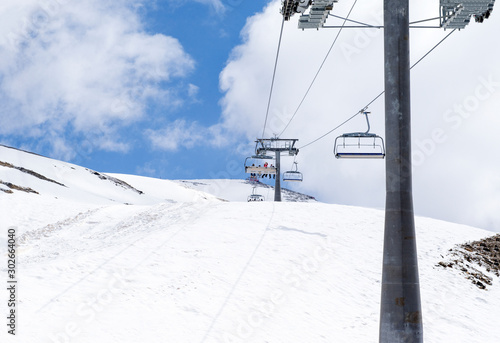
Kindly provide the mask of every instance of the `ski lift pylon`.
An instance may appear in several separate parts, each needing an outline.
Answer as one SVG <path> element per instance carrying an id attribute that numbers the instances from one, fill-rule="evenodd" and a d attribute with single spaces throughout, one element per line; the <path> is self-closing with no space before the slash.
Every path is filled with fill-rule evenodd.
<path id="1" fill-rule="evenodd" d="M 334 145 L 334 153 L 336 158 L 375 158 L 383 159 L 385 156 L 385 147 L 383 138 L 373 133 L 369 133 L 370 129 L 370 125 L 368 115 L 371 112 L 362 111 L 366 118 L 368 128 L 366 132 L 346 133 L 336 138 Z"/>
<path id="2" fill-rule="evenodd" d="M 303 174 L 300 172 L 298 170 L 297 162 L 294 162 L 293 164 L 295 168 L 294 170 L 292 167 L 292 170 L 284 172 L 283 175 L 283 181 L 292 182 L 302 182 L 303 180 Z"/>

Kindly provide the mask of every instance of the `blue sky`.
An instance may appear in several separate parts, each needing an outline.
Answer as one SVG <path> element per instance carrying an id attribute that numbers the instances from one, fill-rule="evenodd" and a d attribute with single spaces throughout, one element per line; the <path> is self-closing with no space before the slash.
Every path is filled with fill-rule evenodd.
<path id="1" fill-rule="evenodd" d="M 168 1 L 142 2 L 139 7 L 134 7 L 135 3 L 124 1 L 122 6 L 130 9 L 131 15 L 141 22 L 139 30 L 152 36 L 160 34 L 177 39 L 182 46 L 183 51 L 192 59 L 193 67 L 181 77 L 174 78 L 167 82 L 159 82 L 159 87 L 178 92 L 176 101 L 182 101 L 182 105 L 172 106 L 152 98 L 145 101 L 146 109 L 142 119 L 118 129 L 116 133 L 130 145 L 125 150 L 104 148 L 97 143 L 83 147 L 79 146 L 79 140 L 92 141 L 92 137 L 86 137 L 85 133 L 75 131 L 70 124 L 63 130 L 58 130 L 57 134 L 64 140 L 68 150 L 59 151 L 54 148 L 50 139 L 44 139 L 43 134 L 36 134 L 32 137 L 14 132 L 2 135 L 3 142 L 42 154 L 71 161 L 100 171 L 139 174 L 172 179 L 183 178 L 210 178 L 220 170 L 220 165 L 235 158 L 233 149 L 227 147 L 221 148 L 200 144 L 193 148 L 180 147 L 176 149 L 154 149 L 145 136 L 146 130 L 178 120 L 194 121 L 203 126 L 215 125 L 219 120 L 221 109 L 219 102 L 222 95 L 219 86 L 219 75 L 227 62 L 230 52 L 240 41 L 240 32 L 245 24 L 247 18 L 263 8 L 267 1 L 180 1 Z M 72 3 L 53 1 L 54 13 L 47 19 L 48 24 L 39 26 L 43 29 L 66 13 L 66 7 Z M 26 6 L 33 14 L 43 8 L 38 2 L 27 2 Z M 26 19 L 20 14 L 17 28 L 21 27 Z M 189 85 L 196 94 L 189 96 Z M 111 11 L 111 7 L 102 11 Z M 107 13 L 96 13 L 105 16 Z"/>
<path id="2" fill-rule="evenodd" d="M 173 1 L 159 1 L 152 5 L 148 4 L 141 14 L 146 26 L 146 30 L 151 34 L 161 33 L 178 39 L 186 52 L 195 60 L 195 69 L 179 82 L 183 84 L 192 84 L 198 87 L 196 99 L 171 112 L 167 109 L 155 108 L 155 116 L 161 117 L 156 121 L 179 119 L 195 121 L 204 126 L 211 126 L 219 121 L 221 110 L 219 103 L 222 94 L 219 87 L 219 75 L 226 63 L 232 49 L 240 43 L 240 32 L 245 24 L 247 18 L 263 8 L 267 1 L 233 1 L 229 4 L 223 2 L 223 11 L 209 3 L 205 4 L 193 1 L 185 1 L 178 5 Z M 153 118 L 137 130 L 135 138 L 137 139 L 132 151 L 122 154 L 103 152 L 97 152 L 88 157 L 89 161 L 82 161 L 99 170 L 146 175 L 170 179 L 197 178 L 211 178 L 217 175 L 222 166 L 239 157 L 233 149 L 226 147 L 220 148 L 201 144 L 193 148 L 181 147 L 175 151 L 152 150 L 142 136 L 143 129 L 149 128 Z M 233 176 L 244 177 L 244 173 Z"/>
<path id="3" fill-rule="evenodd" d="M 281 21 L 279 0 L 185 0 L 181 1 L 93 0 L 5 0 L 0 5 L 0 142 L 105 172 L 128 173 L 171 179 L 244 178 L 243 160 L 254 151 L 252 142 L 262 132 Z M 500 28 L 496 10 L 483 24 L 472 23 L 464 30 L 453 34 L 412 71 L 412 113 L 415 210 L 417 214 L 500 231 L 500 158 L 497 152 L 500 98 L 500 46 L 491 42 Z M 317 138 L 357 112 L 383 90 L 383 30 L 343 30 L 303 106 L 281 138 L 298 138 L 300 146 Z M 327 202 L 383 208 L 385 200 L 384 161 L 340 161 L 333 158 L 333 143 L 336 135 L 365 129 L 364 119 L 358 116 L 333 134 L 300 151 L 297 160 L 305 182 L 291 187 Z M 295 16 L 285 26 L 266 136 L 281 132 L 292 116 L 337 34 L 337 30 L 298 30 Z M 415 62 L 450 32 L 439 29 L 412 29 L 411 34 L 411 59 Z M 358 0 L 350 18 L 374 24 L 382 24 L 382 2 Z M 410 21 L 436 17 L 440 11 L 436 0 L 410 1 Z M 384 97 L 370 105 L 372 132 L 384 135 Z M 338 1 L 332 13 L 346 16 L 355 1 Z M 284 168 L 292 167 L 293 158 L 283 160 Z M 338 19 L 329 18 L 327 24 L 342 24 Z"/>

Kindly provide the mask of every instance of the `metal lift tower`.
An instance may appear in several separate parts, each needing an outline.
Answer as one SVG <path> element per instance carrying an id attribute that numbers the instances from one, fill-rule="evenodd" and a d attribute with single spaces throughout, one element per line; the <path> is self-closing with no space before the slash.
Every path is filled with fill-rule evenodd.
<path id="1" fill-rule="evenodd" d="M 299 149 L 295 148 L 295 144 L 299 139 L 286 139 L 273 138 L 269 139 L 257 139 L 256 155 L 267 155 L 267 152 L 275 152 L 276 165 L 275 194 L 274 201 L 281 202 L 281 185 L 280 160 L 281 152 L 288 153 L 289 156 L 293 156 L 298 155 Z"/>
<path id="2" fill-rule="evenodd" d="M 379 343 L 423 343 L 423 332 L 418 267 L 412 191 L 411 136 L 410 67 L 409 28 L 409 0 L 384 0 L 385 101 L 386 151 L 386 204 L 381 302 Z M 473 17 L 478 24 L 489 18 L 493 10 L 495 0 L 438 0 L 442 11 L 440 27 L 446 29 L 463 29 L 468 25 Z M 300 13 L 299 28 L 322 28 L 334 5 L 339 0 L 283 0 L 282 14 L 287 21 L 295 13 Z M 310 6 L 309 14 L 305 13 Z"/>
<path id="3" fill-rule="evenodd" d="M 387 145 L 386 160 L 386 208 L 383 263 L 380 329 L 379 343 L 423 343 L 423 333 L 420 293 L 412 192 L 410 78 L 409 29 L 409 0 L 384 0 L 385 76 L 386 141 Z M 493 10 L 495 0 L 439 0 L 442 11 L 441 27 L 445 29 L 462 29 L 469 24 L 471 18 L 480 23 L 489 18 Z"/>
<path id="4" fill-rule="evenodd" d="M 423 343 L 423 334 L 417 254 L 412 191 L 411 137 L 409 19 L 409 0 L 384 0 L 385 52 L 385 103 L 386 117 L 385 121 L 387 150 L 386 155 L 386 207 L 381 298 L 381 309 L 379 343 Z"/>

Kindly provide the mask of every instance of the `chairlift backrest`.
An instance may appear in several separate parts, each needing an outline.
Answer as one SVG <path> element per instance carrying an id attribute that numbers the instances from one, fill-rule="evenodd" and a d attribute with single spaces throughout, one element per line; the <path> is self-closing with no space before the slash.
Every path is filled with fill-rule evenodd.
<path id="1" fill-rule="evenodd" d="M 302 182 L 303 180 L 303 175 L 301 172 L 295 171 L 288 171 L 284 173 L 283 174 L 283 181 L 288 181 Z"/>

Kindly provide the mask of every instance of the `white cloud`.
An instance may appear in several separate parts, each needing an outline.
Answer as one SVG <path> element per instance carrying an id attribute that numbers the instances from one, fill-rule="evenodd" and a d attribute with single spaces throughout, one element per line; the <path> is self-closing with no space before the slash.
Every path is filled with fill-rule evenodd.
<path id="1" fill-rule="evenodd" d="M 84 1 L 52 0 L 43 1 L 27 0 L 20 6 L 17 1 L 9 0 L 0 5 L 0 29 L 4 34 L 0 36 L 0 83 L 2 108 L 0 134 L 9 135 L 20 134 L 42 139 L 45 131 L 52 131 L 62 135 L 67 129 L 102 138 L 93 140 L 101 149 L 122 151 L 128 149 L 115 135 L 115 130 L 143 118 L 149 101 L 161 102 L 164 106 L 178 106 L 183 102 L 177 95 L 175 79 L 185 77 L 194 67 L 194 62 L 175 38 L 159 34 L 154 35 L 145 32 L 139 16 L 133 10 L 134 2 L 126 0 L 118 1 L 106 1 L 88 0 Z M 166 82 L 170 84 L 169 88 L 159 87 Z"/>
<path id="2" fill-rule="evenodd" d="M 221 14 L 225 12 L 226 11 L 226 7 L 224 5 L 221 0 L 193 0 L 196 2 L 211 6 L 216 12 Z"/>
<path id="3" fill-rule="evenodd" d="M 196 98 L 199 92 L 199 87 L 193 84 L 189 84 L 188 87 L 188 96 L 193 99 L 196 100 Z"/>
<path id="4" fill-rule="evenodd" d="M 188 124 L 185 120 L 177 120 L 165 128 L 158 130 L 148 130 L 147 134 L 154 148 L 163 150 L 174 151 L 180 148 L 180 147 L 191 148 L 202 141 L 204 137 L 203 133 L 204 129 L 199 125 L 196 122 Z"/>
<path id="5" fill-rule="evenodd" d="M 180 147 L 190 149 L 197 146 L 205 146 L 222 147 L 228 144 L 230 139 L 228 134 L 224 131 L 220 125 L 216 125 L 206 128 L 196 122 L 188 122 L 182 119 L 178 119 L 163 128 L 155 130 L 147 130 L 146 135 L 155 149 L 170 151 L 177 151 Z"/>
<path id="6" fill-rule="evenodd" d="M 500 231 L 500 213 L 497 205 L 500 198 L 500 180 L 492 175 L 497 175 L 500 165 L 497 150 L 497 132 L 500 122 L 496 114 L 500 104 L 500 65 L 494 62 L 500 52 L 500 48 L 491 38 L 492 33 L 500 31 L 500 23 L 494 12 L 490 19 L 482 24 L 471 23 L 466 29 L 455 33 L 412 71 L 412 97 L 413 151 L 424 154 L 422 162 L 414 166 L 415 210 L 420 214 L 475 225 Z M 357 112 L 383 90 L 383 30 L 344 30 L 304 104 L 282 138 L 299 138 L 299 147 L 327 132 Z M 227 65 L 220 75 L 220 85 L 225 94 L 221 102 L 223 109 L 221 125 L 225 130 L 246 136 L 250 144 L 262 132 L 281 20 L 279 13 L 280 1 L 275 0 L 264 11 L 250 18 L 242 33 L 243 43 L 234 49 Z M 383 161 L 350 161 L 336 160 L 333 155 L 333 143 L 335 136 L 343 133 L 364 130 L 366 125 L 362 117 L 357 117 L 339 130 L 317 143 L 301 150 L 298 156 L 299 166 L 304 173 L 304 181 L 300 189 L 332 202 L 384 208 L 385 203 L 385 177 Z M 297 107 L 334 38 L 338 30 L 298 30 L 296 16 L 290 22 L 286 21 L 266 137 L 281 131 Z M 438 29 L 428 30 L 411 29 L 412 61 L 416 61 L 448 33 Z M 377 24 L 380 19 L 381 3 L 355 7 L 351 19 Z M 384 97 L 370 107 L 372 131 L 384 136 Z M 411 21 L 433 17 L 436 4 L 412 4 Z M 431 149 L 422 151 L 422 142 L 429 140 L 437 129 L 448 138 Z M 335 14 L 345 17 L 352 3 L 339 2 L 334 8 Z M 487 97 L 483 88 L 478 99 L 476 93 L 482 79 L 491 80 L 491 93 Z M 472 110 L 461 116 L 456 107 L 465 104 Z M 293 161 L 284 160 L 285 169 Z M 329 23 L 340 23 L 334 19 L 329 17 Z"/>
<path id="7" fill-rule="evenodd" d="M 217 14 L 221 15 L 225 13 L 227 9 L 223 1 L 219 0 L 168 0 L 168 1 L 172 7 L 180 7 L 185 4 L 189 2 L 194 2 L 202 4 L 208 6 Z M 235 0 L 231 0 L 229 1 L 233 1 Z M 237 1 L 241 1 L 243 0 L 239 0 Z"/>

